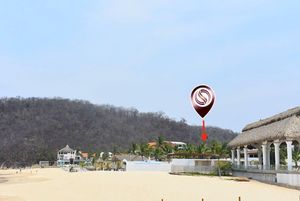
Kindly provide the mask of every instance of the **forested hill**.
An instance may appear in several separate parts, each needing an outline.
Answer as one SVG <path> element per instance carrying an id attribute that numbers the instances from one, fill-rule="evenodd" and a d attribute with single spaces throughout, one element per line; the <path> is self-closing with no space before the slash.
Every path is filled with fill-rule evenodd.
<path id="1" fill-rule="evenodd" d="M 91 151 L 105 151 L 112 150 L 114 146 L 120 151 L 128 149 L 132 143 L 136 143 L 147 142 L 155 139 L 159 136 L 163 136 L 166 140 L 179 141 L 190 143 L 200 143 L 199 135 L 200 127 L 190 126 L 183 121 L 175 121 L 167 117 L 161 113 L 143 113 L 139 112 L 135 109 L 128 109 L 105 105 L 95 105 L 86 101 L 62 99 L 60 98 L 51 99 L 45 98 L 2 98 L 0 101 L 0 165 L 5 161 L 9 163 L 17 161 L 21 163 L 33 163 L 39 160 L 50 160 L 56 157 L 56 151 L 67 144 L 78 150 Z M 215 127 L 208 127 L 209 140 L 229 141 L 235 137 L 235 133 L 229 130 Z"/>

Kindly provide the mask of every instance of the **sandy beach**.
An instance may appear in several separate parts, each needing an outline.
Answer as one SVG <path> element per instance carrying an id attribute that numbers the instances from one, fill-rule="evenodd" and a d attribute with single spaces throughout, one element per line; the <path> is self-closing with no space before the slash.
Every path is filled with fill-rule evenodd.
<path id="1" fill-rule="evenodd" d="M 206 201 L 235 201 L 240 195 L 243 201 L 299 201 L 300 191 L 261 183 L 256 181 L 244 182 L 239 182 L 217 177 L 201 176 L 180 176 L 172 175 L 162 172 L 105 172 L 99 171 L 70 173 L 57 168 L 53 169 L 33 169 L 24 170 L 20 173 L 16 173 L 17 170 L 0 170 L 0 201 L 98 201 L 161 201 L 162 198 L 165 201 L 199 201 L 202 197 Z"/>

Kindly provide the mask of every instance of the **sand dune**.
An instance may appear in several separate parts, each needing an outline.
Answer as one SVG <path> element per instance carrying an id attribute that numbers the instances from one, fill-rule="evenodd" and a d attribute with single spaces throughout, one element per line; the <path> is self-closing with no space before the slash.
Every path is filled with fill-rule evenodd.
<path id="1" fill-rule="evenodd" d="M 242 201 L 299 201 L 300 191 L 285 188 L 261 183 L 256 181 L 244 182 L 237 182 L 217 177 L 195 176 L 176 176 L 161 172 L 82 172 L 72 173 L 66 172 L 60 169 L 40 169 L 36 170 L 27 170 L 17 174 L 16 171 L 8 170 L 0 170 L 0 201 L 161 201 L 162 197 L 166 201 L 199 201 L 202 197 L 206 201 L 236 201 L 239 195 L 242 197 Z"/>

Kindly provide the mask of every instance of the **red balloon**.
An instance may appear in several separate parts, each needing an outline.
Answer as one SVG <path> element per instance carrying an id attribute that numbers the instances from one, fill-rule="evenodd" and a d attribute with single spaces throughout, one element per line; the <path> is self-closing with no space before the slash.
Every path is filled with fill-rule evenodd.
<path id="1" fill-rule="evenodd" d="M 214 103 L 215 97 L 215 95 L 213 91 L 209 86 L 205 85 L 200 85 L 193 89 L 192 93 L 191 94 L 191 98 L 192 104 L 195 109 L 199 115 L 203 118 L 205 117 L 212 107 Z"/>

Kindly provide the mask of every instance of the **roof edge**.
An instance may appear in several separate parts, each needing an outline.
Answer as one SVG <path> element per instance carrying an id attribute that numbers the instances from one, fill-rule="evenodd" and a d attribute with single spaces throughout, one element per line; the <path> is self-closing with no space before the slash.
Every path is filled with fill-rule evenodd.
<path id="1" fill-rule="evenodd" d="M 259 121 L 254 122 L 247 125 L 242 129 L 242 132 L 246 131 L 263 126 L 288 118 L 292 116 L 296 116 L 300 115 L 300 107 L 295 107 L 293 108 L 288 110 L 272 116 L 261 120 Z"/>

